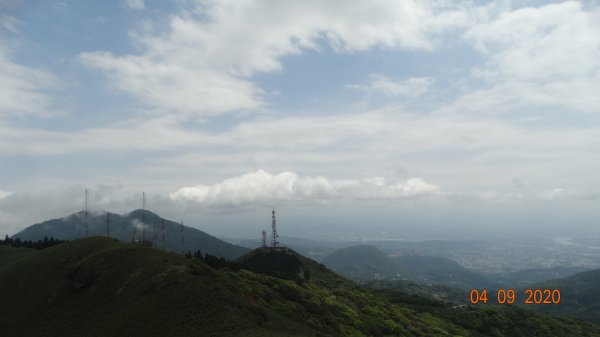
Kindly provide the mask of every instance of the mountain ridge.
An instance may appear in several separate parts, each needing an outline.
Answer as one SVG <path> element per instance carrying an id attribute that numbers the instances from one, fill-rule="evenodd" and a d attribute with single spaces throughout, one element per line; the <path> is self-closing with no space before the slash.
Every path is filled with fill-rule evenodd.
<path id="1" fill-rule="evenodd" d="M 181 224 L 161 217 L 157 214 L 147 210 L 137 209 L 122 215 L 110 212 L 110 236 L 125 242 L 144 239 L 150 242 L 156 247 L 175 252 L 181 252 Z M 19 238 L 23 240 L 39 240 L 45 236 L 57 238 L 63 240 L 71 240 L 86 237 L 86 229 L 82 218 L 83 210 L 61 218 L 44 221 L 30 226 L 12 236 L 13 239 Z M 230 259 L 234 259 L 250 251 L 250 249 L 231 244 L 193 227 L 184 226 L 184 251 L 194 252 L 198 250 L 205 254 L 209 254 Z M 106 213 L 91 216 L 89 220 L 88 236 L 107 236 Z M 161 228 L 163 220 L 165 228 L 163 241 Z"/>

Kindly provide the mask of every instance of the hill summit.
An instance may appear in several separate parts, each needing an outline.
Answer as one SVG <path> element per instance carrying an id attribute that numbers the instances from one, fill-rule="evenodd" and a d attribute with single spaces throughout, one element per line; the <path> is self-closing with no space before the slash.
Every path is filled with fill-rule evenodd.
<path id="1" fill-rule="evenodd" d="M 92 214 L 89 221 L 88 236 L 106 236 L 108 231 L 112 237 L 125 242 L 143 239 L 154 243 L 154 247 L 176 252 L 181 252 L 181 224 L 164 218 L 148 210 L 137 209 L 129 213 L 121 215 L 113 213 L 109 213 L 110 219 L 109 229 L 107 226 L 107 214 Z M 59 219 L 48 220 L 28 227 L 12 236 L 13 239 L 29 240 L 36 241 L 45 237 L 52 237 L 63 240 L 72 240 L 86 237 L 86 230 L 83 218 L 83 212 L 78 212 Z M 230 259 L 234 259 L 250 251 L 249 249 L 231 244 L 192 227 L 184 226 L 183 230 L 184 240 L 184 251 L 194 252 L 199 250 L 203 253 Z"/>
<path id="2" fill-rule="evenodd" d="M 301 261 L 297 253 L 289 249 L 273 249 L 268 247 L 256 249 L 249 253 L 244 255 L 237 260 L 241 267 L 256 272 L 284 279 L 301 281 L 310 279 L 310 272 Z"/>

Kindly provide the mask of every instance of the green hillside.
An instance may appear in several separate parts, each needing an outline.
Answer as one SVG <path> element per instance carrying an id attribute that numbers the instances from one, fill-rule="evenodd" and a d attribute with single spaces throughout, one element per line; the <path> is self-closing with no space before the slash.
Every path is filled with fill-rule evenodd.
<path id="1" fill-rule="evenodd" d="M 175 252 L 181 252 L 181 224 L 163 218 L 147 210 L 138 209 L 124 215 L 110 213 L 110 236 L 128 242 L 134 239 L 139 240 L 145 239 L 154 243 L 155 247 L 162 248 Z M 17 239 L 37 241 L 45 236 L 57 238 L 64 240 L 71 240 L 85 237 L 86 231 L 81 212 L 59 219 L 55 219 L 32 225 L 11 237 Z M 199 250 L 203 253 L 234 259 L 250 251 L 246 248 L 230 244 L 195 228 L 184 226 L 184 250 L 192 252 Z M 89 228 L 89 236 L 107 235 L 106 214 L 98 214 L 90 217 Z M 161 227 L 164 222 L 165 229 L 164 242 L 163 240 Z M 144 230 L 142 230 L 142 223 L 145 223 Z"/>
<path id="2" fill-rule="evenodd" d="M 561 293 L 561 302 L 557 305 L 552 304 L 544 305 L 529 305 L 526 307 L 536 310 L 544 312 L 564 315 L 574 317 L 591 321 L 596 323 L 600 323 L 600 270 L 593 270 L 579 273 L 569 277 L 542 282 L 527 286 L 527 289 L 558 289 Z"/>
<path id="3" fill-rule="evenodd" d="M 288 249 L 282 250 L 276 250 L 268 248 L 259 248 L 241 257 L 236 260 L 243 268 L 255 272 L 277 277 L 282 279 L 304 281 L 310 279 L 310 272 L 300 260 L 298 254 Z"/>
<path id="4" fill-rule="evenodd" d="M 246 270 L 213 269 L 200 259 L 187 258 L 149 247 L 100 237 L 94 237 L 64 243 L 42 250 L 24 252 L 14 262 L 9 258 L 1 258 L 0 273 L 0 324 L 3 336 L 64 336 L 174 336 L 488 336 L 547 336 L 546 331 L 553 331 L 555 336 L 600 336 L 600 327 L 567 319 L 558 319 L 513 308 L 458 308 L 435 306 L 413 309 L 392 297 L 372 294 L 337 276 L 317 263 L 298 258 L 304 268 L 311 271 L 310 281 L 286 280 Z M 0 254 L 16 256 L 14 250 L 2 249 Z"/>

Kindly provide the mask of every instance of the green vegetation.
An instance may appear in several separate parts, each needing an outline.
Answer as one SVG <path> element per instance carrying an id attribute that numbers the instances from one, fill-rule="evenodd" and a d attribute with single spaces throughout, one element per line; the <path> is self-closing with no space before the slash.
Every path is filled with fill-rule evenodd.
<path id="1" fill-rule="evenodd" d="M 455 308 L 440 303 L 409 305 L 394 297 L 393 291 L 374 294 L 334 274 L 321 265 L 290 252 L 310 274 L 310 281 L 287 280 L 243 269 L 213 268 L 200 259 L 188 258 L 141 245 L 121 243 L 114 239 L 96 237 L 63 243 L 43 250 L 31 250 L 20 254 L 12 248 L 0 250 L 0 254 L 19 259 L 0 257 L 0 299 L 0 324 L 3 336 L 65 336 L 296 336 L 600 336 L 600 327 L 569 319 L 560 319 L 515 308 Z"/>
<path id="2" fill-rule="evenodd" d="M 241 267 L 248 270 L 284 279 L 301 281 L 310 279 L 310 273 L 308 269 L 305 269 L 297 254 L 289 250 L 273 250 L 269 248 L 261 248 L 253 251 L 241 257 L 237 261 Z"/>
<path id="3" fill-rule="evenodd" d="M 366 282 L 362 285 L 366 288 L 378 292 L 392 292 L 396 298 L 404 298 L 403 303 L 420 303 L 424 301 L 435 303 L 443 302 L 457 304 L 465 304 L 468 298 L 468 291 L 458 288 L 440 285 L 427 285 L 410 281 L 400 280 L 378 280 Z"/>
<path id="4" fill-rule="evenodd" d="M 46 235 L 44 238 L 37 241 L 31 241 L 27 240 L 23 241 L 19 238 L 14 239 L 10 238 L 6 235 L 4 240 L 0 240 L 0 246 L 10 246 L 20 248 L 18 247 L 37 249 L 44 249 L 60 243 L 65 242 L 62 240 L 58 240 L 53 237 L 48 238 Z"/>
<path id="5" fill-rule="evenodd" d="M 549 313 L 558 314 L 574 317 L 591 321 L 596 323 L 600 323 L 600 270 L 593 270 L 591 271 L 582 272 L 566 278 L 552 280 L 527 286 L 527 289 L 558 289 L 561 293 L 561 300 L 559 304 L 527 305 L 527 308 Z"/>

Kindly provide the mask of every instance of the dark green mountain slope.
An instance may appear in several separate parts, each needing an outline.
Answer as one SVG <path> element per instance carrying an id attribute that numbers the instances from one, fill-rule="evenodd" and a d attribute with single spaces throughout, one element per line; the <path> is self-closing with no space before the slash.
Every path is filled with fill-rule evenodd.
<path id="1" fill-rule="evenodd" d="M 284 279 L 302 281 L 310 279 L 310 273 L 300 260 L 298 254 L 288 249 L 282 250 L 276 250 L 268 248 L 258 248 L 249 253 L 244 255 L 236 260 L 243 268 L 252 271 L 273 276 Z"/>
<path id="2" fill-rule="evenodd" d="M 561 293 L 561 302 L 557 305 L 530 305 L 526 306 L 539 311 L 570 316 L 591 321 L 596 323 L 600 323 L 600 270 L 593 270 L 579 273 L 569 277 L 542 282 L 527 286 L 528 289 L 558 289 Z"/>
<path id="3" fill-rule="evenodd" d="M 111 213 L 110 236 L 123 241 L 132 241 L 135 232 L 135 240 L 145 239 L 154 242 L 155 247 L 162 248 L 163 244 L 161 227 L 164 220 L 165 236 L 164 245 L 165 249 L 176 252 L 181 252 L 181 224 L 164 219 L 152 212 L 139 209 L 124 215 Z M 82 212 L 59 219 L 55 219 L 32 225 L 12 237 L 36 241 L 46 236 L 58 238 L 64 240 L 71 240 L 84 237 L 86 232 L 82 218 Z M 202 253 L 233 259 L 247 253 L 249 249 L 227 243 L 202 231 L 186 226 L 184 230 L 184 250 L 194 252 L 199 249 Z M 106 235 L 107 227 L 105 214 L 91 216 L 89 230 L 89 236 Z"/>
<path id="4" fill-rule="evenodd" d="M 311 271 L 310 282 L 300 282 L 281 279 L 245 270 L 213 269 L 199 259 L 187 259 L 175 254 L 132 243 L 121 243 L 113 239 L 95 237 L 63 243 L 40 251 L 30 251 L 16 260 L 0 265 L 0 325 L 3 336 L 19 337 L 120 336 L 366 336 L 549 336 L 548 331 L 554 336 L 600 336 L 600 329 L 594 325 L 567 319 L 558 319 L 515 308 L 455 308 L 440 306 L 421 307 L 415 311 L 393 297 L 374 295 L 336 276 L 318 264 L 298 258 L 304 268 Z"/>

